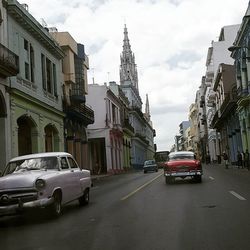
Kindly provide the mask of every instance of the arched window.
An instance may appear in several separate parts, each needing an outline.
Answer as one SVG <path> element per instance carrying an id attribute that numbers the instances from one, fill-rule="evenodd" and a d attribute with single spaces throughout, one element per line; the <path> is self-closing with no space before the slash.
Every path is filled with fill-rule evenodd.
<path id="1" fill-rule="evenodd" d="M 18 149 L 19 155 L 31 154 L 36 147 L 37 146 L 33 144 L 36 142 L 32 136 L 36 135 L 35 130 L 36 130 L 36 126 L 34 122 L 31 118 L 26 115 L 23 115 L 17 119 L 18 131 Z"/>
<path id="2" fill-rule="evenodd" d="M 49 124 L 44 128 L 45 136 L 45 151 L 48 152 L 58 151 L 59 149 L 59 136 L 58 131 L 54 125 L 50 124 Z"/>

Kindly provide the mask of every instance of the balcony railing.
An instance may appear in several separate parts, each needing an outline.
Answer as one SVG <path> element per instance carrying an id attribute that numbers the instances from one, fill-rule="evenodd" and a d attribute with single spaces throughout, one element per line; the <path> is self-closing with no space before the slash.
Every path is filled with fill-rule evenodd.
<path id="1" fill-rule="evenodd" d="M 93 124 L 94 122 L 94 111 L 90 108 L 88 107 L 84 104 L 72 104 L 72 105 L 65 107 L 65 111 L 68 116 L 73 119 L 76 119 L 82 122 L 86 125 Z"/>
<path id="2" fill-rule="evenodd" d="M 8 77 L 17 75 L 19 72 L 19 57 L 14 53 L 4 46 L 5 45 L 0 44 L 0 75 L 2 75 L 4 77 Z"/>
<path id="3" fill-rule="evenodd" d="M 135 136 L 136 137 L 141 139 L 144 143 L 149 144 L 149 142 L 144 135 L 139 134 L 141 133 L 136 133 Z"/>
<path id="4" fill-rule="evenodd" d="M 237 92 L 238 96 L 244 97 L 244 96 L 248 95 L 249 92 L 247 88 L 244 88 L 244 90 L 241 86 L 237 88 Z"/>
<path id="5" fill-rule="evenodd" d="M 133 133 L 134 133 L 134 129 L 131 124 L 130 125 L 129 119 L 125 119 L 123 123 L 123 128 L 128 130 L 132 132 Z"/>

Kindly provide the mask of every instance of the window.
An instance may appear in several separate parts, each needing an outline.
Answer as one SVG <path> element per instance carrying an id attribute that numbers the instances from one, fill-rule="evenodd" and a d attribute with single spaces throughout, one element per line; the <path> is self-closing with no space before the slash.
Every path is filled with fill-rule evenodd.
<path id="1" fill-rule="evenodd" d="M 27 80 L 31 81 L 33 84 L 35 80 L 34 78 L 35 60 L 35 56 L 34 49 L 32 45 L 29 41 L 24 38 L 23 40 L 24 56 L 25 78 Z"/>
<path id="2" fill-rule="evenodd" d="M 57 89 L 57 79 L 56 70 L 56 66 L 53 62 L 53 83 L 54 95 L 57 96 L 58 96 Z"/>
<path id="3" fill-rule="evenodd" d="M 1 9 L 0 10 L 0 26 L 3 21 Z"/>
<path id="4" fill-rule="evenodd" d="M 30 78 L 31 82 L 35 83 L 34 82 L 34 69 L 35 65 L 34 54 L 34 50 L 32 45 L 30 43 L 30 50 L 29 54 L 30 52 L 30 58 L 29 56 L 30 60 Z"/>
<path id="5" fill-rule="evenodd" d="M 24 48 L 27 52 L 28 50 L 29 45 L 27 40 L 25 38 L 24 40 Z"/>
<path id="6" fill-rule="evenodd" d="M 57 74 L 56 65 L 49 60 L 44 54 L 41 54 L 41 59 L 42 77 L 43 90 L 55 96 L 56 97 L 58 96 L 57 87 Z"/>
<path id="7" fill-rule="evenodd" d="M 62 157 L 64 158 L 61 158 L 61 169 L 66 170 L 64 169 L 69 169 L 69 167 L 66 157 Z"/>
<path id="8" fill-rule="evenodd" d="M 74 160 L 75 159 L 69 158 L 68 159 L 69 163 L 71 168 L 75 168 L 73 169 L 78 168 L 78 166 Z"/>
<path id="9" fill-rule="evenodd" d="M 25 79 L 30 80 L 30 75 L 29 68 L 29 64 L 25 62 Z"/>
<path id="10" fill-rule="evenodd" d="M 51 62 L 47 57 L 46 59 L 46 70 L 47 90 L 49 93 L 52 93 L 52 75 Z"/>

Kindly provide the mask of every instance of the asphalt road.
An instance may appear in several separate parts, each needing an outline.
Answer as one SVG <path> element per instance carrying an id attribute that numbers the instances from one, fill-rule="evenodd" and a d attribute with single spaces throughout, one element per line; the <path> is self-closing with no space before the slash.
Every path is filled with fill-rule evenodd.
<path id="1" fill-rule="evenodd" d="M 157 173 L 144 174 L 139 172 L 106 177 L 96 181 L 91 191 L 90 204 L 85 207 L 79 207 L 77 202 L 71 203 L 65 207 L 61 218 L 57 219 L 48 218 L 47 214 L 38 211 L 20 216 L 0 217 L 0 250 L 75 250 L 166 250 L 225 250 L 245 250 L 250 249 L 250 171 L 231 168 L 227 170 L 218 165 L 209 165 L 204 167 L 203 183 L 194 183 L 188 180 L 179 180 L 172 184 L 166 184 L 161 170 Z"/>

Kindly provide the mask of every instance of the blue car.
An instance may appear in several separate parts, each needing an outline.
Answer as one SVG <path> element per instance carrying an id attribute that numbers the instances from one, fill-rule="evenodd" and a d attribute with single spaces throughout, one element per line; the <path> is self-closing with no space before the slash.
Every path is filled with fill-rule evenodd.
<path id="1" fill-rule="evenodd" d="M 154 161 L 156 160 L 148 160 L 144 162 L 144 166 L 143 167 L 144 173 L 148 173 L 146 172 L 151 171 L 157 172 L 158 171 L 158 167 L 156 162 Z"/>

